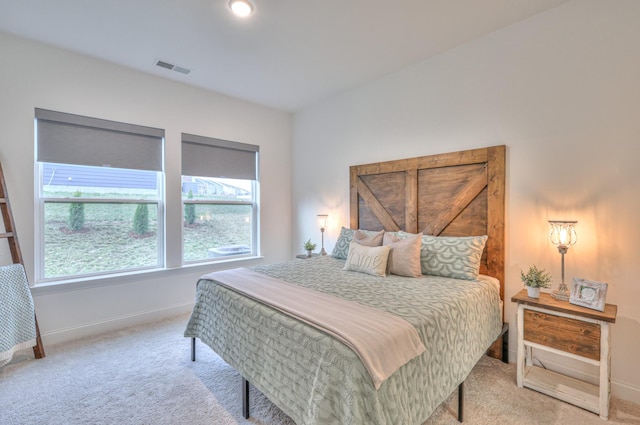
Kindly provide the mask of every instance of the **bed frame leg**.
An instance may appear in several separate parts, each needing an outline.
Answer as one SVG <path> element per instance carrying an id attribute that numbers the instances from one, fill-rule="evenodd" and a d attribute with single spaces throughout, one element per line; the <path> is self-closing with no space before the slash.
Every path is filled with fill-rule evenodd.
<path id="1" fill-rule="evenodd" d="M 250 415 L 249 412 L 249 383 L 243 376 L 242 381 L 242 414 L 245 419 L 248 419 Z"/>
<path id="2" fill-rule="evenodd" d="M 502 347 L 502 360 L 503 362 L 508 364 L 509 362 L 509 325 L 510 324 L 506 323 L 503 326 Z"/>
<path id="3" fill-rule="evenodd" d="M 458 420 L 461 424 L 463 421 L 464 398 L 464 386 L 463 388 L 464 382 L 460 383 L 460 384 L 458 388 Z"/>
<path id="4" fill-rule="evenodd" d="M 197 338 L 193 337 L 191 339 L 191 360 L 194 361 L 196 360 L 196 339 Z"/>

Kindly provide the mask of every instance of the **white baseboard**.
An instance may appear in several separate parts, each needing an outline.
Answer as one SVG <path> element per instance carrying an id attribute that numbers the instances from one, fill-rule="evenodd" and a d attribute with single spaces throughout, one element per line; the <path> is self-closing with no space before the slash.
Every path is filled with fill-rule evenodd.
<path id="1" fill-rule="evenodd" d="M 543 359 L 545 367 L 557 372 L 583 381 L 592 383 L 597 385 L 599 381 L 599 376 L 594 366 L 594 373 L 590 373 L 583 370 L 579 370 L 561 362 L 555 361 L 546 355 Z M 611 383 L 611 394 L 617 398 L 637 403 L 640 398 L 640 387 L 618 380 L 612 378 Z M 517 355 L 517 350 L 509 350 L 509 357 L 510 363 L 516 363 Z"/>
<path id="2" fill-rule="evenodd" d="M 131 315 L 111 318 L 107 320 L 97 322 L 87 323 L 72 327 L 50 331 L 41 335 L 46 353 L 46 346 L 63 343 L 82 338 L 96 335 L 121 329 L 128 327 L 165 319 L 188 313 L 193 309 L 193 303 L 188 303 L 172 306 L 157 310 L 142 312 Z"/>

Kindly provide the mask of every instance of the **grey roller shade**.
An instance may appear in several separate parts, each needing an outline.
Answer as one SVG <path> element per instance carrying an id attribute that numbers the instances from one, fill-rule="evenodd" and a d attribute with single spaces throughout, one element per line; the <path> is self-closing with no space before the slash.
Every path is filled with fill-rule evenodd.
<path id="1" fill-rule="evenodd" d="M 163 171 L 163 148 L 164 130 L 65 113 L 36 108 L 35 115 L 37 126 L 37 161 L 46 162 L 133 169 L 159 171 Z"/>
<path id="2" fill-rule="evenodd" d="M 257 158 L 259 146 L 187 134 L 182 133 L 182 175 L 191 176 L 228 178 L 233 179 L 257 180 Z"/>

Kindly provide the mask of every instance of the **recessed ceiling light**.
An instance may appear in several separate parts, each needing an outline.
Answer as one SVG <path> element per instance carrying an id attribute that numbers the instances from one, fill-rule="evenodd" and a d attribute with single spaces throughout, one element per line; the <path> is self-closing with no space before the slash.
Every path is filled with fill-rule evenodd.
<path id="1" fill-rule="evenodd" d="M 251 2 L 247 0 L 230 0 L 229 5 L 234 14 L 240 17 L 246 17 L 250 15 L 253 11 L 253 6 Z"/>

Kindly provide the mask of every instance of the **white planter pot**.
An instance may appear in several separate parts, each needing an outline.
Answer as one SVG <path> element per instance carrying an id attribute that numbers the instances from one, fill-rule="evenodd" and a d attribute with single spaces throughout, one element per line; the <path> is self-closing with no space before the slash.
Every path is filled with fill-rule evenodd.
<path id="1" fill-rule="evenodd" d="M 540 288 L 538 287 L 527 287 L 528 297 L 533 298 L 539 298 L 540 292 Z"/>

